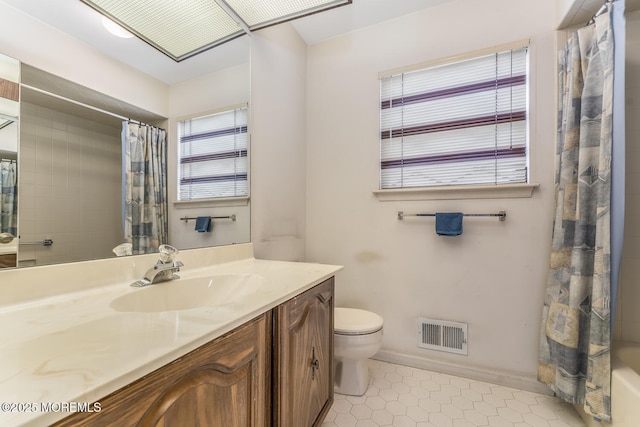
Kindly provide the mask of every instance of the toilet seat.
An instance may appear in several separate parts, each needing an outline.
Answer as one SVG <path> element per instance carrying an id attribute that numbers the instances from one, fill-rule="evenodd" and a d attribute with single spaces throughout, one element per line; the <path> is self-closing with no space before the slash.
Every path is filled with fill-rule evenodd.
<path id="1" fill-rule="evenodd" d="M 344 335 L 365 335 L 372 334 L 381 330 L 383 326 L 383 318 L 377 314 L 369 311 L 351 308 L 344 308 L 336 307 L 334 315 L 334 330 L 335 334 Z"/>

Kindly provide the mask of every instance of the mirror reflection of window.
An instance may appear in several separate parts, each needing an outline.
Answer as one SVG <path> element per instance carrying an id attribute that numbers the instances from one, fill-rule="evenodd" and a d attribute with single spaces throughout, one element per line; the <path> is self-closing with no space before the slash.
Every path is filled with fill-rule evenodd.
<path id="1" fill-rule="evenodd" d="M 248 146 L 247 107 L 243 106 L 214 114 L 190 119 L 179 122 L 179 193 L 178 200 L 186 200 L 209 199 L 231 197 L 240 197 L 248 195 L 247 177 L 247 154 Z"/>

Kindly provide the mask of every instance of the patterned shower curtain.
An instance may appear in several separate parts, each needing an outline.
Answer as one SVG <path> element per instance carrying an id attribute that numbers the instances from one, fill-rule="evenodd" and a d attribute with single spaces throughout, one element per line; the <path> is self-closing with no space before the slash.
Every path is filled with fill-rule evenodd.
<path id="1" fill-rule="evenodd" d="M 123 126 L 123 196 L 124 200 L 123 205 L 124 230 L 126 241 L 132 244 L 132 254 L 141 254 L 158 252 L 159 245 L 166 244 L 168 239 L 167 168 L 167 148 L 166 131 L 152 126 L 124 121 Z"/>
<path id="2" fill-rule="evenodd" d="M 10 160 L 0 159 L 0 232 L 7 232 L 17 237 L 17 200 L 16 195 L 17 191 L 17 179 L 16 162 Z"/>
<path id="3" fill-rule="evenodd" d="M 614 47 L 613 31 L 609 12 L 597 17 L 595 23 L 574 33 L 559 56 L 559 123 L 556 159 L 556 204 L 549 272 L 543 311 L 538 371 L 538 379 L 547 384 L 560 397 L 569 402 L 583 404 L 586 412 L 598 419 L 609 421 L 611 412 L 610 365 L 611 327 L 610 323 L 611 271 L 610 211 L 612 144 L 612 115 Z"/>

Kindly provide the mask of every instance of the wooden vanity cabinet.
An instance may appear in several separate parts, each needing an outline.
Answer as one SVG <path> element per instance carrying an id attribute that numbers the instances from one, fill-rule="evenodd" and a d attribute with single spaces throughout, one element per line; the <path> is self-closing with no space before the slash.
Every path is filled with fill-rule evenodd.
<path id="1" fill-rule="evenodd" d="M 191 427 L 304 427 L 319 426 L 333 403 L 333 341 L 334 279 L 330 278 L 268 312 L 99 400 L 102 411 L 89 413 L 76 413 L 56 423 L 54 427 L 84 426 Z"/>
<path id="2" fill-rule="evenodd" d="M 331 278 L 300 295 L 286 302 L 274 309 L 273 404 L 274 427 L 305 427 L 320 426 L 333 402 L 333 330 L 334 308 L 334 279 Z"/>
<path id="3" fill-rule="evenodd" d="M 228 427 L 232 426 L 269 427 L 270 409 L 270 390 L 271 314 L 267 313 L 222 336 L 100 400 L 102 412 L 77 413 L 58 422 L 55 427 L 80 426 L 110 426 L 169 427 L 177 426 L 204 427 Z"/>
<path id="4" fill-rule="evenodd" d="M 6 254 L 0 255 L 0 268 L 5 268 L 16 267 L 17 265 L 17 257 L 15 253 L 11 254 Z"/>

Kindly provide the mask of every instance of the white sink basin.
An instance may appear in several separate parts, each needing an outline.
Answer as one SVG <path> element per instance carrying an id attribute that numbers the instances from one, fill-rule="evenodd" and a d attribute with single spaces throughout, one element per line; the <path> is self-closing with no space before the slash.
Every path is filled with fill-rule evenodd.
<path id="1" fill-rule="evenodd" d="M 114 310 L 122 312 L 158 312 L 184 310 L 193 308 L 222 306 L 240 302 L 244 298 L 260 289 L 264 281 L 262 276 L 255 274 L 222 274 L 195 278 L 179 279 L 146 286 L 138 289 L 134 292 L 124 295 L 113 300 L 111 306 Z"/>

